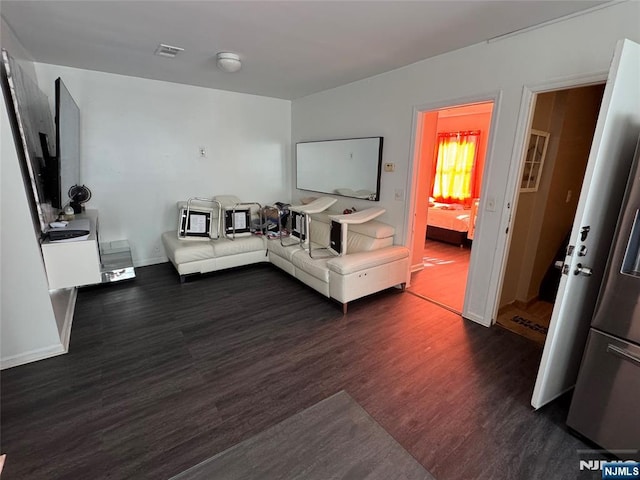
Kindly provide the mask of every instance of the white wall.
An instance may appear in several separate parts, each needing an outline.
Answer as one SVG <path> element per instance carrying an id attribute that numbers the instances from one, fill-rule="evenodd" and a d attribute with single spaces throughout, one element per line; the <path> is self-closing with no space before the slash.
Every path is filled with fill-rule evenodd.
<path id="1" fill-rule="evenodd" d="M 289 101 L 213 90 L 35 63 L 2 21 L 2 44 L 49 97 L 53 107 L 55 77 L 61 76 L 82 110 L 82 181 L 92 188 L 93 198 L 89 206 L 100 210 L 101 237 L 103 241 L 130 239 L 136 265 L 166 261 L 160 242 L 160 232 L 176 228 L 175 201 L 189 197 L 232 193 L 248 201 L 271 202 L 290 199 L 290 163 L 291 105 Z M 50 296 L 40 249 L 33 227 L 4 101 L 2 105 L 0 254 L 1 262 L 0 360 L 3 368 L 65 352 L 67 347 L 61 339 L 68 331 L 64 316 L 68 313 L 70 292 Z M 200 146 L 206 149 L 207 158 L 199 157 Z"/>
<path id="2" fill-rule="evenodd" d="M 0 93 L 2 105 L 0 115 L 0 309 L 0 366 L 4 368 L 64 352 L 55 319 L 39 244 L 36 237 L 10 126 L 4 97 Z M 27 75 L 34 76 L 35 71 L 22 47 L 2 21 L 1 29 L 1 44 L 20 64 Z"/>
<path id="3" fill-rule="evenodd" d="M 36 64 L 39 84 L 53 102 L 54 80 L 60 76 L 81 109 L 81 181 L 91 189 L 93 196 L 87 206 L 100 210 L 100 241 L 128 239 L 132 247 L 134 265 L 139 266 L 166 261 L 160 238 L 161 232 L 177 228 L 176 201 L 195 196 L 209 197 L 218 194 L 235 194 L 243 200 L 269 203 L 290 198 L 290 170 L 291 101 L 203 88 L 44 64 Z M 205 147 L 207 158 L 199 157 L 199 147 Z"/>
<path id="4" fill-rule="evenodd" d="M 26 75 L 35 80 L 37 79 L 32 56 L 30 54 L 18 40 L 13 31 L 5 21 L 4 18 L 0 17 L 0 36 L 2 48 L 6 49 L 9 53 L 20 65 Z"/>
<path id="5" fill-rule="evenodd" d="M 510 169 L 518 167 L 520 146 L 515 141 L 524 87 L 606 72 L 611 61 L 616 41 L 625 37 L 640 42 L 640 2 L 628 2 L 614 5 L 517 35 L 455 51 L 390 72 L 293 101 L 292 109 L 292 141 L 379 135 L 384 137 L 384 162 L 395 162 L 395 172 L 382 174 L 380 205 L 388 210 L 383 219 L 397 228 L 397 243 L 406 243 L 411 224 L 407 214 L 410 203 L 409 195 L 402 201 L 394 200 L 395 191 L 411 188 L 412 161 L 410 157 L 414 108 L 460 103 L 460 100 L 499 92 L 500 98 L 496 106 L 493 141 L 489 148 L 483 186 L 483 209 L 490 197 L 495 200 L 496 212 L 481 211 L 475 236 L 469 280 L 472 286 L 465 301 L 465 316 L 486 324 L 490 323 L 497 291 L 505 240 L 504 227 L 508 212 L 504 205 L 513 197 L 513 190 L 507 191 Z M 362 202 L 357 205 L 364 208 L 366 203 Z"/>

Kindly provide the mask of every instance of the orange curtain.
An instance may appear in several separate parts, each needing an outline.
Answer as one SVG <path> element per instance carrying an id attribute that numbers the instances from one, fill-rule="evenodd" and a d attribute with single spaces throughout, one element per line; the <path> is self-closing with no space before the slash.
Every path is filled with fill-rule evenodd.
<path id="1" fill-rule="evenodd" d="M 438 133 L 438 143 L 437 160 L 435 164 L 435 172 L 433 179 L 432 197 L 438 202 L 451 203 L 470 203 L 475 196 L 474 190 L 475 180 L 475 162 L 479 139 L 480 131 L 464 131 L 451 133 Z"/>

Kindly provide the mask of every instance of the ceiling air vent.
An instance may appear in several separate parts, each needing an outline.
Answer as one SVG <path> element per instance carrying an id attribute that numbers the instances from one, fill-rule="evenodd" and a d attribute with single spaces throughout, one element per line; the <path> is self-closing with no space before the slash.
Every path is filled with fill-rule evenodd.
<path id="1" fill-rule="evenodd" d="M 153 54 L 157 55 L 172 58 L 174 58 L 176 55 L 185 50 L 182 48 L 168 45 L 164 44 L 159 44 L 159 45 Z"/>

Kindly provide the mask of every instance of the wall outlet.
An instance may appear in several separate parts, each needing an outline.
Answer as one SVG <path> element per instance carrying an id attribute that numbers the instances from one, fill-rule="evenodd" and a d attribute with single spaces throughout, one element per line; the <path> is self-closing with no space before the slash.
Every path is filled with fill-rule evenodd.
<path id="1" fill-rule="evenodd" d="M 394 172 L 395 170 L 395 164 L 393 163 L 385 163 L 384 166 L 384 171 L 387 172 Z"/>
<path id="2" fill-rule="evenodd" d="M 402 189 L 396 189 L 395 192 L 395 197 L 394 197 L 396 201 L 404 201 L 404 190 Z"/>
<path id="3" fill-rule="evenodd" d="M 495 197 L 489 197 L 487 198 L 486 209 L 487 211 L 494 212 L 496 211 L 496 202 Z"/>
<path id="4" fill-rule="evenodd" d="M 206 158 L 207 156 L 206 152 L 206 148 L 203 146 L 198 147 L 199 155 L 202 158 Z"/>

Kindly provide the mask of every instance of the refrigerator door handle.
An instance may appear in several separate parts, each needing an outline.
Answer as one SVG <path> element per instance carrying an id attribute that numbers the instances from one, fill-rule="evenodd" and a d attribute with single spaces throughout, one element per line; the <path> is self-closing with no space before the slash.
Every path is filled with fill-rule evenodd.
<path id="1" fill-rule="evenodd" d="M 612 344 L 608 344 L 607 349 L 607 353 L 610 353 L 625 360 L 629 361 L 639 367 L 640 367 L 640 359 L 634 355 Z"/>

